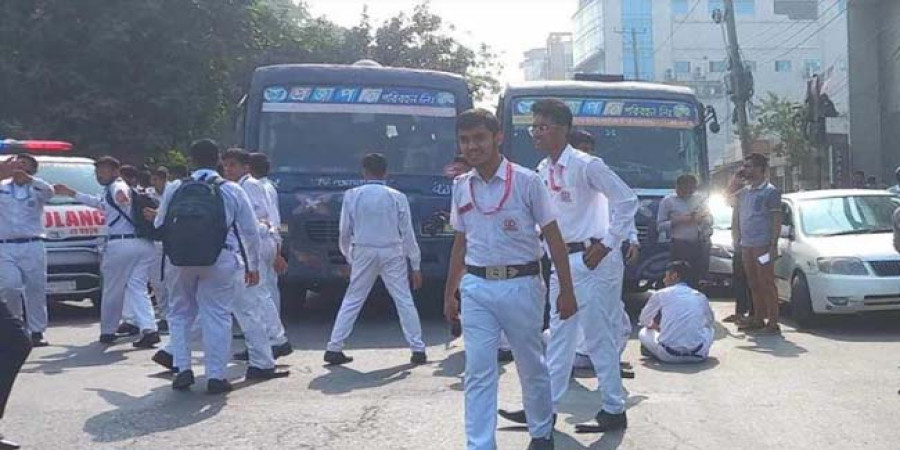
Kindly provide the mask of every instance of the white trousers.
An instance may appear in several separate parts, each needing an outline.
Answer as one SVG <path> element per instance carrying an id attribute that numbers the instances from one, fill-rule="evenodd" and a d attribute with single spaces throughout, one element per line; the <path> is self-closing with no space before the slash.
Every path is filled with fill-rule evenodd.
<path id="1" fill-rule="evenodd" d="M 620 311 L 620 327 L 618 337 L 620 338 L 619 345 L 620 358 L 626 349 L 628 340 L 630 338 L 632 330 L 632 324 L 623 303 L 623 306 Z M 585 342 L 583 328 L 578 326 L 578 343 L 576 349 L 576 353 L 575 368 L 585 368 L 592 367 L 587 356 L 588 351 Z M 582 355 L 588 361 L 580 361 Z"/>
<path id="2" fill-rule="evenodd" d="M 153 262 L 154 245 L 149 241 L 142 239 L 118 239 L 107 242 L 101 261 L 101 272 L 103 281 L 101 311 L 101 334 L 114 334 L 123 316 L 123 308 L 127 303 L 134 324 L 144 331 L 157 331 L 152 304 L 147 290 L 150 267 Z"/>
<path id="3" fill-rule="evenodd" d="M 542 333 L 546 289 L 540 276 L 518 278 L 507 280 L 487 280 L 468 274 L 463 277 L 460 287 L 462 302 L 462 325 L 465 350 L 465 419 L 468 450 L 493 450 L 497 447 L 495 434 L 499 373 L 497 355 L 501 332 L 505 332 L 513 351 L 522 391 L 529 431 L 532 437 L 545 438 L 551 435 L 553 410 L 549 375 L 544 356 Z"/>
<path id="4" fill-rule="evenodd" d="M 159 318 L 164 319 L 168 316 L 169 303 L 168 284 L 171 280 L 171 265 L 167 260 L 163 269 L 163 262 L 164 256 L 161 242 L 155 242 L 153 261 L 150 267 L 150 285 L 154 293 Z M 162 275 L 165 269 L 165 276 Z"/>
<path id="5" fill-rule="evenodd" d="M 277 292 L 277 275 L 274 269 L 275 254 L 277 244 L 271 236 L 263 236 L 260 247 L 260 281 L 258 286 L 249 288 L 262 306 L 262 319 L 264 323 L 269 341 L 270 346 L 282 345 L 288 341 L 283 323 L 280 314 L 280 295 L 277 300 L 272 294 L 272 287 L 273 283 Z"/>
<path id="6" fill-rule="evenodd" d="M 281 312 L 281 297 L 278 282 L 279 281 L 278 274 L 274 270 L 274 251 L 273 253 L 273 262 L 271 274 L 265 281 L 265 285 L 268 291 L 270 296 L 276 307 L 276 311 Z M 274 247 L 273 250 L 277 252 L 277 243 L 274 242 L 274 238 L 272 238 Z"/>
<path id="7" fill-rule="evenodd" d="M 361 310 L 377 278 L 381 277 L 396 306 L 402 330 L 411 349 L 416 352 L 425 351 L 425 345 L 422 339 L 422 331 L 418 313 L 410 289 L 407 264 L 407 259 L 401 247 L 378 248 L 354 246 L 352 250 L 350 282 L 338 313 L 330 339 L 327 345 L 327 351 L 342 351 L 345 341 L 350 335 Z"/>
<path id="8" fill-rule="evenodd" d="M 547 350 L 547 358 L 549 367 L 554 405 L 558 405 L 568 388 L 578 342 L 578 328 L 582 329 L 585 341 L 585 352 L 591 359 L 602 393 L 602 410 L 612 414 L 622 413 L 625 408 L 625 394 L 620 375 L 621 315 L 621 285 L 623 265 L 621 252 L 611 251 L 594 270 L 587 269 L 582 259 L 583 253 L 570 254 L 569 259 L 578 307 L 577 315 L 561 321 L 555 302 L 559 296 L 559 282 L 555 267 L 551 275 L 550 288 L 551 314 L 550 319 L 550 339 Z"/>
<path id="9" fill-rule="evenodd" d="M 686 356 L 678 356 L 672 354 L 659 343 L 659 331 L 646 328 L 642 328 L 639 334 L 639 339 L 642 345 L 648 349 L 655 357 L 661 361 L 669 363 L 696 363 L 705 361 L 708 357 L 709 352 L 714 338 L 714 330 L 705 328 L 703 345 L 696 355 Z M 686 349 L 678 348 L 677 351 L 684 352 L 689 352 L 694 349 Z"/>
<path id="10" fill-rule="evenodd" d="M 243 284 L 244 271 L 235 253 L 223 249 L 213 267 L 175 267 L 172 271 L 173 277 L 170 294 L 170 309 L 168 318 L 170 330 L 170 348 L 174 357 L 174 365 L 183 371 L 190 370 L 192 361 L 190 345 L 192 328 L 198 319 L 202 332 L 206 377 L 216 379 L 225 379 L 227 365 L 230 359 L 232 335 L 232 301 L 241 294 L 240 288 Z"/>
<path id="11" fill-rule="evenodd" d="M 36 241 L 28 243 L 20 243 L 0 244 L 0 301 L 5 302 L 13 315 L 20 319 L 27 317 L 26 329 L 32 333 L 43 333 L 47 327 L 48 321 L 46 286 L 47 279 L 46 252 L 43 242 Z"/>

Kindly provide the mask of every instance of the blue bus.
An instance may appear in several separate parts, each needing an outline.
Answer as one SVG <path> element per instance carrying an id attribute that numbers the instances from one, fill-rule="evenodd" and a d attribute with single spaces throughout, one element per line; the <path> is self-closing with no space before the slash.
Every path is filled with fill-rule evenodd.
<path id="1" fill-rule="evenodd" d="M 655 286 L 661 281 L 669 257 L 667 239 L 656 232 L 656 215 L 659 199 L 674 191 L 675 178 L 684 173 L 691 173 L 698 177 L 702 186 L 708 186 L 709 174 L 706 123 L 712 121 L 709 128 L 717 133 L 718 125 L 714 110 L 701 104 L 690 88 L 641 82 L 545 81 L 509 85 L 502 94 L 498 112 L 506 132 L 502 150 L 509 158 L 527 167 L 535 167 L 545 155 L 534 148 L 529 131 L 532 122 L 531 107 L 538 99 L 557 98 L 565 102 L 573 112 L 575 128 L 589 132 L 596 140 L 595 152 L 638 194 L 641 204 L 635 219 L 641 247 L 641 259 L 626 269 L 625 286 L 629 291 L 645 290 Z"/>
<path id="2" fill-rule="evenodd" d="M 304 64 L 268 66 L 255 69 L 243 106 L 242 147 L 269 155 L 272 165 L 271 176 L 278 188 L 282 218 L 283 251 L 289 263 L 288 273 L 281 279 L 285 292 L 303 299 L 307 291 L 344 287 L 348 281 L 349 267 L 338 248 L 340 210 L 344 191 L 362 184 L 361 159 L 367 152 L 385 153 L 389 164 L 389 185 L 408 195 L 422 255 L 422 271 L 426 286 L 443 288 L 452 241 L 452 231 L 444 219 L 449 210 L 452 180 L 443 174 L 458 152 L 454 120 L 459 113 L 472 107 L 472 99 L 465 80 L 459 75 L 432 71 L 382 67 L 368 61 L 349 65 L 322 65 Z"/>

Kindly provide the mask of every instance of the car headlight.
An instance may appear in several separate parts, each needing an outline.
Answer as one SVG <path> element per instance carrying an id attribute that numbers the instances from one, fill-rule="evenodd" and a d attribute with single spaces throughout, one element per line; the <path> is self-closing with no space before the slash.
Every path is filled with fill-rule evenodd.
<path id="1" fill-rule="evenodd" d="M 724 246 L 720 245 L 712 245 L 710 248 L 710 256 L 719 258 L 728 259 L 732 259 L 734 255 L 732 250 Z"/>
<path id="2" fill-rule="evenodd" d="M 869 274 L 862 260 L 857 258 L 843 257 L 835 257 L 833 258 L 817 258 L 817 264 L 819 271 L 826 274 L 864 276 Z"/>

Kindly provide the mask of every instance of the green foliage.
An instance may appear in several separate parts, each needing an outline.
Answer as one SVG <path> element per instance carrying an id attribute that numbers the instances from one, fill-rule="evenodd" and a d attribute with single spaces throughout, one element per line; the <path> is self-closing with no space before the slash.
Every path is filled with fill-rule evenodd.
<path id="1" fill-rule="evenodd" d="M 773 138 L 777 143 L 774 148 L 778 154 L 787 156 L 791 165 L 799 165 L 809 157 L 815 154 L 815 149 L 808 139 L 804 135 L 800 116 L 802 109 L 802 104 L 778 96 L 769 92 L 757 108 L 757 123 L 752 125 L 750 133 L 756 137 Z"/>

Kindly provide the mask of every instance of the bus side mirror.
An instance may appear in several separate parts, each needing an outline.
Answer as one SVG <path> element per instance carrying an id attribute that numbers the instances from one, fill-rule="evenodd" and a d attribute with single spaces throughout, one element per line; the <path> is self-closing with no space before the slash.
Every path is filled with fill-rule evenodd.
<path id="1" fill-rule="evenodd" d="M 707 105 L 704 111 L 704 121 L 709 124 L 709 129 L 714 135 L 720 132 L 721 128 L 717 117 L 717 113 L 714 107 L 710 105 Z"/>

